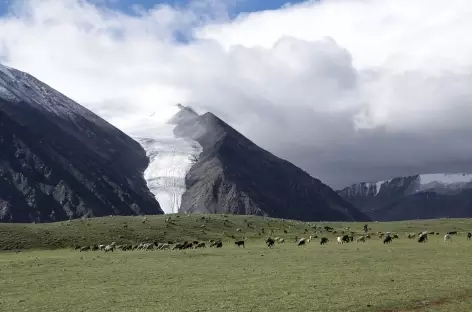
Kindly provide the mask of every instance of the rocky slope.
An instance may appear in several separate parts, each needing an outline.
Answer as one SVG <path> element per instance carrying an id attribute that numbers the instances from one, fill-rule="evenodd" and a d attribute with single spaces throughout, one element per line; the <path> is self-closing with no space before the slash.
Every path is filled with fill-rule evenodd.
<path id="1" fill-rule="evenodd" d="M 352 185 L 338 192 L 342 197 L 360 209 L 374 220 L 383 221 L 418 219 L 451 218 L 459 217 L 463 218 L 472 217 L 472 174 L 457 173 L 455 174 L 426 174 L 403 177 L 372 183 L 361 183 Z"/>
<path id="2" fill-rule="evenodd" d="M 272 217 L 314 221 L 327 220 L 333 221 L 350 220 L 364 221 L 370 219 L 343 199 L 332 189 L 289 162 L 279 158 L 259 147 L 216 116 L 211 113 L 199 115 L 190 109 L 181 106 L 182 110 L 170 121 L 176 125 L 173 132 L 178 136 L 197 141 L 203 149 L 195 163 L 186 174 L 186 191 L 183 195 L 180 211 L 190 213 L 227 213 L 268 216 Z"/>
<path id="3" fill-rule="evenodd" d="M 62 220 L 84 216 L 154 214 L 162 213 L 159 204 L 146 186 L 142 173 L 148 165 L 148 159 L 142 147 L 135 141 L 93 113 L 26 73 L 0 65 L 0 222 L 42 222 Z"/>

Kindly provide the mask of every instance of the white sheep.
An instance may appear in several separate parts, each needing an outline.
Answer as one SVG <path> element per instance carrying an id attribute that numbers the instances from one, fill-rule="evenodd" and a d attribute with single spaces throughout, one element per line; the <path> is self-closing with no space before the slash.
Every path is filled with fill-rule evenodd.
<path id="1" fill-rule="evenodd" d="M 342 244 L 343 243 L 342 238 L 343 237 L 338 236 L 337 238 L 337 242 L 338 244 Z"/>
<path id="2" fill-rule="evenodd" d="M 444 242 L 451 241 L 452 241 L 452 238 L 450 234 L 446 234 L 444 237 Z"/>
<path id="3" fill-rule="evenodd" d="M 154 246 L 154 244 L 150 243 L 145 243 L 144 245 L 143 243 L 142 249 L 147 250 L 152 250 Z"/>

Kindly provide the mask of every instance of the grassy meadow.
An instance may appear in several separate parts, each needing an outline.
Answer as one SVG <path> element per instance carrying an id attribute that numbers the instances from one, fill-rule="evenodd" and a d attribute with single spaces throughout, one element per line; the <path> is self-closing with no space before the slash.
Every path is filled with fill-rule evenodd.
<path id="1" fill-rule="evenodd" d="M 0 311 L 69 311 L 124 311 L 219 311 L 378 311 L 472 311 L 472 241 L 467 241 L 465 232 L 472 229 L 472 219 L 450 219 L 381 223 L 369 223 L 371 233 L 390 231 L 401 237 L 386 246 L 375 235 L 365 243 L 336 244 L 336 234 L 322 232 L 319 228 L 326 225 L 334 227 L 338 234 L 343 230 L 361 233 L 363 223 L 307 223 L 258 217 L 213 215 L 204 219 L 200 215 L 171 217 L 173 223 L 165 223 L 167 216 L 149 216 L 145 224 L 142 217 L 112 217 L 45 224 L 0 224 L 0 273 Z M 190 239 L 207 240 L 217 238 L 223 239 L 223 249 L 211 248 L 179 251 L 161 250 L 151 251 L 79 252 L 72 250 L 69 246 L 102 243 L 134 243 L 144 241 L 177 241 Z M 295 237 L 307 237 L 316 233 L 319 237 L 326 236 L 331 241 L 322 247 L 317 239 L 299 248 L 294 242 Z M 406 238 L 406 233 L 423 231 L 432 231 L 441 233 L 429 237 L 429 242 L 422 244 Z M 269 249 L 263 243 L 271 230 L 273 236 L 285 237 L 286 242 Z M 444 232 L 455 230 L 459 231 L 450 244 L 443 241 Z M 246 237 L 246 248 L 237 248 L 232 241 Z"/>

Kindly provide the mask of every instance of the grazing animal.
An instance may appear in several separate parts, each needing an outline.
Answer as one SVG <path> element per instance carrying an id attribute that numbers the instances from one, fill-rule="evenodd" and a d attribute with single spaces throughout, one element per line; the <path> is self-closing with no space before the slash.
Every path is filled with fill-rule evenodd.
<path id="1" fill-rule="evenodd" d="M 399 239 L 399 236 L 396 234 L 394 234 L 393 237 L 393 239 Z"/>
<path id="2" fill-rule="evenodd" d="M 444 242 L 451 241 L 452 241 L 451 234 L 445 234 L 444 238 Z"/>
<path id="3" fill-rule="evenodd" d="M 184 245 L 183 243 L 179 243 L 175 244 L 172 248 L 172 250 L 178 249 L 181 250 Z"/>
<path id="4" fill-rule="evenodd" d="M 392 239 L 392 237 L 388 235 L 388 237 L 387 235 L 383 241 L 384 244 L 389 243 L 391 243 Z"/>
<path id="5" fill-rule="evenodd" d="M 306 241 L 305 238 L 301 238 L 297 243 L 297 246 L 300 246 L 305 245 Z"/>
<path id="6" fill-rule="evenodd" d="M 328 238 L 324 237 L 322 237 L 320 241 L 320 245 L 323 245 L 327 243 L 328 242 Z"/>
<path id="7" fill-rule="evenodd" d="M 105 254 L 106 253 L 109 251 L 115 252 L 114 251 L 115 245 L 107 245 L 104 250 Z"/>
<path id="8" fill-rule="evenodd" d="M 132 245 L 128 244 L 124 245 L 122 245 L 121 248 L 122 251 L 127 251 L 132 249 Z"/>
<path id="9" fill-rule="evenodd" d="M 171 244 L 165 243 L 161 245 L 160 249 L 163 250 L 167 249 L 171 249 Z"/>
<path id="10" fill-rule="evenodd" d="M 83 246 L 85 247 L 81 247 L 79 250 L 79 252 L 87 251 L 91 249 L 90 246 Z"/>
<path id="11" fill-rule="evenodd" d="M 418 239 L 419 244 L 420 243 L 423 243 L 427 241 L 427 234 L 424 233 L 420 235 Z"/>
<path id="12" fill-rule="evenodd" d="M 217 240 L 210 240 L 210 247 L 216 247 L 216 245 L 220 242 L 222 241 L 219 239 Z"/>
<path id="13" fill-rule="evenodd" d="M 343 243 L 344 242 L 348 243 L 352 240 L 350 240 L 350 236 L 348 235 L 343 235 L 341 239 Z"/>
<path id="14" fill-rule="evenodd" d="M 193 243 L 191 242 L 185 241 L 181 249 L 189 249 L 193 247 Z"/>
<path id="15" fill-rule="evenodd" d="M 240 228 L 239 228 L 235 231 L 240 232 L 243 230 Z"/>
<path id="16" fill-rule="evenodd" d="M 245 248 L 245 244 L 244 240 L 239 240 L 241 241 L 235 241 L 235 245 L 237 245 L 239 247 L 243 246 L 241 247 Z"/>
<path id="17" fill-rule="evenodd" d="M 470 232 L 468 232 L 467 235 L 467 239 L 470 240 L 472 236 L 472 233 Z"/>
<path id="18" fill-rule="evenodd" d="M 145 244 L 144 243 L 142 249 L 147 250 L 153 250 L 154 248 L 154 244 L 148 243 Z"/>
<path id="19" fill-rule="evenodd" d="M 203 242 L 199 242 L 201 243 L 196 244 L 194 248 L 196 249 L 199 248 L 206 248 L 206 244 Z"/>
<path id="20" fill-rule="evenodd" d="M 275 240 L 269 237 L 269 238 L 266 239 L 266 243 L 269 248 L 273 247 L 273 246 L 275 242 Z"/>
<path id="21" fill-rule="evenodd" d="M 361 236 L 357 238 L 356 241 L 357 242 L 361 242 L 365 243 L 365 237 L 363 236 Z"/>
<path id="22" fill-rule="evenodd" d="M 457 231 L 451 231 L 446 233 L 447 234 L 452 235 L 456 235 L 457 233 Z"/>

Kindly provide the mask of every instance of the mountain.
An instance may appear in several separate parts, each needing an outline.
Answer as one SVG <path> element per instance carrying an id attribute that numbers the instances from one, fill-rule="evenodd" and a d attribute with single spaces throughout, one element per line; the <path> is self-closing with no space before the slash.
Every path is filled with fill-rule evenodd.
<path id="1" fill-rule="evenodd" d="M 0 222 L 43 222 L 63 220 L 85 216 L 156 214 L 163 213 L 158 203 L 147 187 L 143 175 L 149 161 L 141 145 L 90 111 L 28 74 L 17 70 L 0 65 Z"/>
<path id="2" fill-rule="evenodd" d="M 186 190 L 182 195 L 180 211 L 187 213 L 228 213 L 265 216 L 312 221 L 365 221 L 370 219 L 343 199 L 332 189 L 289 162 L 279 158 L 259 147 L 212 113 L 199 115 L 189 108 L 181 106 L 179 111 L 169 123 L 176 125 L 173 131 L 176 136 L 197 142 L 203 150 L 194 160 L 185 177 Z"/>
<path id="3" fill-rule="evenodd" d="M 417 219 L 452 218 L 463 218 L 472 217 L 472 174 L 459 173 L 449 174 L 439 173 L 441 174 L 423 174 L 404 177 L 398 177 L 393 179 L 371 183 L 364 183 L 354 184 L 338 192 L 343 198 L 354 205 L 374 220 L 381 221 L 391 221 Z"/>

